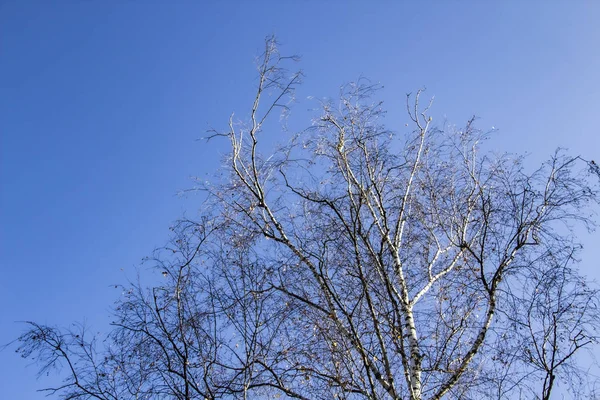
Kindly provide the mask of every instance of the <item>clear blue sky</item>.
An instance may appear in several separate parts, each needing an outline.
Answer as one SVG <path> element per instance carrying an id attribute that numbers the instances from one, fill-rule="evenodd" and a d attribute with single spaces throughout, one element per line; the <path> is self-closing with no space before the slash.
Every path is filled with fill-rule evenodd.
<path id="1" fill-rule="evenodd" d="M 0 345 L 16 338 L 23 327 L 14 321 L 27 320 L 62 325 L 86 319 L 98 331 L 106 330 L 110 306 L 120 293 L 110 286 L 133 276 L 141 259 L 167 240 L 169 224 L 186 210 L 193 215 L 200 198 L 180 199 L 176 192 L 193 186 L 188 177 L 216 171 L 223 143 L 206 144 L 198 140 L 208 127 L 224 128 L 231 110 L 244 117 L 254 84 L 253 60 L 267 34 L 275 33 L 283 44 L 283 52 L 300 54 L 306 77 L 298 110 L 315 107 L 305 96 L 336 96 L 339 85 L 363 75 L 386 85 L 382 95 L 388 103 L 390 127 L 400 129 L 406 117 L 403 109 L 404 93 L 426 86 L 428 95 L 435 95 L 434 115 L 461 125 L 472 113 L 480 116 L 479 127 L 500 129 L 494 143 L 501 150 L 532 153 L 533 160 L 545 158 L 559 145 L 586 157 L 600 159 L 600 1 L 469 2 L 465 1 L 409 2 L 277 1 L 16 1 L 0 1 L 0 269 Z M 35 379 L 35 369 L 9 349 L 0 353 L 0 398 L 15 400 L 44 398 L 34 391 L 45 383 Z M 590 276 L 599 279 L 599 233 L 587 237 L 583 267 Z"/>

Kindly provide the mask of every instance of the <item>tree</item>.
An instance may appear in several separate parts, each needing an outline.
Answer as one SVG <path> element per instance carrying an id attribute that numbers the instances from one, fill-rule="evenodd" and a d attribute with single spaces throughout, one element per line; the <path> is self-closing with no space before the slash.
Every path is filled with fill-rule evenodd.
<path id="1" fill-rule="evenodd" d="M 82 329 L 64 330 L 32 323 L 20 339 L 19 353 L 41 361 L 41 371 L 66 366 L 64 386 L 45 389 L 63 399 L 215 399 L 219 398 L 378 399 L 412 399 L 549 398 L 558 378 L 571 381 L 574 395 L 594 379 L 575 362 L 580 351 L 598 343 L 598 290 L 577 273 L 576 226 L 594 229 L 593 212 L 599 201 L 596 164 L 558 151 L 534 172 L 527 172 L 522 156 L 484 154 L 480 149 L 486 134 L 476 129 L 473 118 L 461 129 L 434 129 L 428 107 L 421 104 L 422 92 L 407 96 L 407 111 L 413 130 L 404 135 L 388 130 L 382 123 L 382 103 L 372 101 L 378 87 L 364 81 L 343 86 L 339 102 L 323 102 L 321 115 L 306 129 L 272 153 L 264 152 L 260 144 L 278 110 L 288 111 L 302 74 L 291 74 L 282 66 L 293 58 L 281 56 L 271 37 L 258 64 L 259 80 L 247 123 L 236 122 L 232 114 L 227 132 L 213 132 L 209 140 L 229 139 L 231 150 L 225 164 L 226 179 L 201 186 L 209 195 L 199 220 L 181 220 L 172 228 L 173 240 L 150 258 L 164 281 L 149 288 L 138 282 L 123 287 L 124 295 L 117 303 L 113 329 L 102 347 Z"/>

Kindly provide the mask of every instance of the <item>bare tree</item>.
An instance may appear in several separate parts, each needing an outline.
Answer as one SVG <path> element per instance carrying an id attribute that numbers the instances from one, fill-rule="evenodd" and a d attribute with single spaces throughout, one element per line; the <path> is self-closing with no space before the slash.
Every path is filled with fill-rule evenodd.
<path id="1" fill-rule="evenodd" d="M 282 65 L 291 59 L 280 55 L 274 40 L 269 38 L 259 63 L 257 91 L 245 123 L 230 118 L 228 131 L 212 133 L 210 139 L 228 138 L 231 149 L 224 166 L 227 178 L 201 187 L 210 194 L 199 221 L 182 220 L 174 228 L 174 241 L 151 258 L 164 281 L 148 288 L 137 282 L 123 288 L 124 295 L 117 305 L 112 333 L 101 350 L 81 332 L 63 331 L 33 323 L 20 339 L 22 355 L 38 357 L 43 369 L 67 365 L 65 385 L 47 390 L 66 399 L 195 398 L 402 399 L 548 398 L 559 378 L 588 383 L 593 378 L 578 366 L 576 355 L 598 342 L 598 292 L 577 273 L 575 227 L 594 228 L 593 211 L 598 202 L 597 165 L 559 150 L 537 170 L 528 173 L 520 156 L 482 154 L 480 143 L 487 137 L 470 120 L 463 129 L 436 129 L 420 91 L 407 97 L 407 111 L 413 130 L 401 135 L 383 126 L 383 104 L 372 101 L 378 87 L 364 81 L 342 87 L 339 101 L 322 103 L 322 112 L 310 126 L 275 151 L 264 151 L 259 144 L 280 111 L 287 112 L 302 74 L 290 74 Z"/>

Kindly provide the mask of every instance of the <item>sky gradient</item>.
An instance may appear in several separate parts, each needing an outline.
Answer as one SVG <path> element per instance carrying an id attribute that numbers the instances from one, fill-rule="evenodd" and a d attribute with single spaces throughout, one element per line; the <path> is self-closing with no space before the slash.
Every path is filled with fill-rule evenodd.
<path id="1" fill-rule="evenodd" d="M 275 33 L 282 45 L 282 53 L 300 55 L 305 78 L 296 106 L 299 114 L 318 105 L 307 97 L 336 97 L 340 85 L 363 76 L 383 84 L 389 127 L 400 131 L 407 119 L 404 109 L 405 93 L 426 87 L 426 95 L 436 97 L 432 112 L 440 126 L 446 120 L 461 126 L 474 113 L 481 129 L 497 128 L 492 144 L 497 150 L 531 154 L 532 163 L 547 158 L 559 145 L 588 159 L 600 159 L 600 134 L 598 123 L 600 100 L 600 1 L 457 2 L 403 2 L 281 1 L 277 2 L 125 1 L 0 1 L 0 303 L 0 345 L 10 342 L 24 329 L 17 321 L 31 320 L 59 326 L 85 321 L 96 331 L 107 331 L 111 304 L 120 296 L 114 285 L 134 278 L 141 259 L 167 240 L 169 224 L 184 213 L 194 216 L 202 197 L 176 195 L 194 185 L 189 177 L 210 175 L 217 171 L 227 143 L 198 141 L 209 128 L 224 129 L 231 111 L 241 118 L 247 116 L 255 82 L 254 58 L 261 50 L 265 36 Z M 0 353 L 0 399 L 31 400 L 46 398 L 35 390 L 42 387 L 47 378 L 36 379 L 36 368 L 18 357 L 11 346 Z M 600 235 L 585 235 L 582 269 L 593 279 L 600 280 Z M 286 141 L 286 133 L 272 132 L 273 140 Z"/>

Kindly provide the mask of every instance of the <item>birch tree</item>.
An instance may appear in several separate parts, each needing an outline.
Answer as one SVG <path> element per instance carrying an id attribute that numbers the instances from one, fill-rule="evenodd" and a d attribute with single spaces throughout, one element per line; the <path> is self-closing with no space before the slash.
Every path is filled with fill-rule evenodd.
<path id="1" fill-rule="evenodd" d="M 225 179 L 200 186 L 209 195 L 198 220 L 182 220 L 173 227 L 173 240 L 150 259 L 164 283 L 150 288 L 135 282 L 126 286 L 116 308 L 113 329 L 102 348 L 80 330 L 62 330 L 33 323 L 20 339 L 20 353 L 38 358 L 44 371 L 62 365 L 65 376 L 64 386 L 46 389 L 63 399 L 215 399 L 219 398 L 376 399 L 547 399 L 560 382 L 571 381 L 574 395 L 595 379 L 578 365 L 578 356 L 598 343 L 598 290 L 577 273 L 579 245 L 574 232 L 594 228 L 594 210 L 598 203 L 598 168 L 594 162 L 559 150 L 535 170 L 526 169 L 523 157 L 511 154 L 495 155 L 481 150 L 487 134 L 477 129 L 473 118 L 462 128 L 439 128 L 430 114 L 431 103 L 421 91 L 406 96 L 406 114 L 411 122 L 403 132 L 385 128 L 383 104 L 375 100 L 378 87 L 365 81 L 343 86 L 338 100 L 323 102 L 311 125 L 274 150 L 263 145 L 282 112 L 287 114 L 302 73 L 290 73 L 284 66 L 296 58 L 281 56 L 274 40 L 269 38 L 259 60 L 257 89 L 244 122 L 231 115 L 227 130 L 211 132 L 210 141 L 226 140 L 230 150 L 224 162 Z"/>

